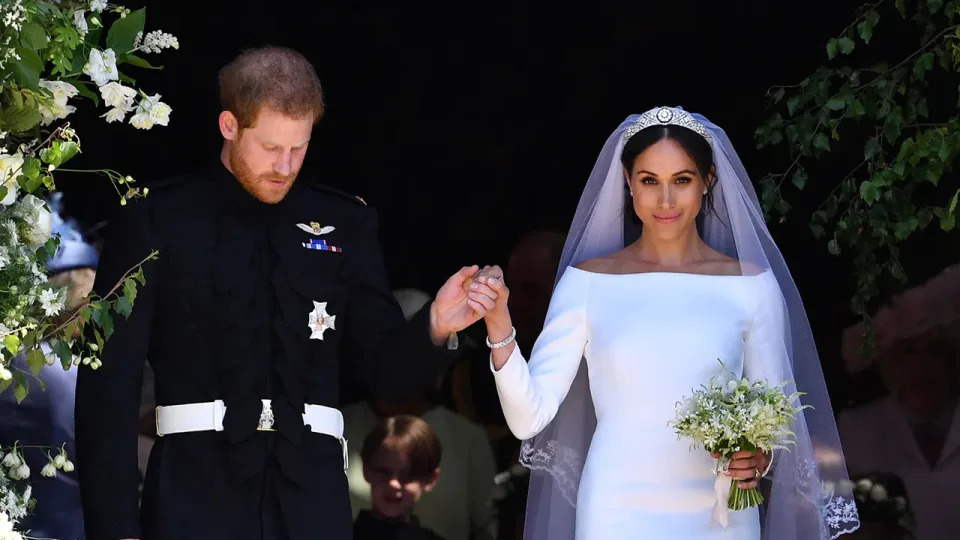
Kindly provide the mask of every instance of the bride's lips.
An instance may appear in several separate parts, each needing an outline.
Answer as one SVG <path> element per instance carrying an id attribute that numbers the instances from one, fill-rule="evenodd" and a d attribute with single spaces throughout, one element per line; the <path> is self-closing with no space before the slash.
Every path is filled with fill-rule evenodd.
<path id="1" fill-rule="evenodd" d="M 654 219 L 659 223 L 664 223 L 662 224 L 671 223 L 675 221 L 678 220 L 681 214 L 679 213 L 671 216 L 667 216 L 653 215 Z"/>

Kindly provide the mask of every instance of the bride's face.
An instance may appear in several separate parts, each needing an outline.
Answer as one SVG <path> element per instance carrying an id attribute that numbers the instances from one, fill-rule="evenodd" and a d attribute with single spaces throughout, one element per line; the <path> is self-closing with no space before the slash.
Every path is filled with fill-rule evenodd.
<path id="1" fill-rule="evenodd" d="M 635 158 L 632 171 L 625 171 L 628 175 L 628 182 L 632 195 L 634 211 L 642 221 L 645 235 L 651 233 L 663 238 L 683 237 L 696 227 L 695 219 L 701 210 L 707 182 L 698 169 L 695 162 L 681 145 L 673 139 L 663 139 L 650 146 Z"/>

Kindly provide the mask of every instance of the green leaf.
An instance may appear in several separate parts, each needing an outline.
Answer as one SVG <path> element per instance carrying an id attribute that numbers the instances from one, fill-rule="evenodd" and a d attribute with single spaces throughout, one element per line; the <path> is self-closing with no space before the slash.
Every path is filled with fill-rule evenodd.
<path id="1" fill-rule="evenodd" d="M 0 200 L 1 200 L 7 196 L 8 190 L 6 187 L 2 186 L 0 186 Z"/>
<path id="2" fill-rule="evenodd" d="M 883 129 L 884 135 L 888 143 L 893 144 L 899 136 L 901 131 L 902 117 L 902 110 L 900 106 L 896 106 L 887 117 Z"/>
<path id="3" fill-rule="evenodd" d="M 49 39 L 46 34 L 42 26 L 35 22 L 31 21 L 23 24 L 20 35 L 20 42 L 23 46 L 31 49 L 37 51 L 45 49 L 49 43 Z"/>
<path id="4" fill-rule="evenodd" d="M 148 69 L 159 70 L 163 69 L 162 66 L 155 66 L 151 65 L 148 61 L 138 56 L 131 54 L 123 56 L 122 63 L 127 63 L 137 67 Z"/>
<path id="5" fill-rule="evenodd" d="M 787 104 L 788 111 L 791 116 L 794 115 L 799 105 L 800 99 L 800 95 L 795 95 L 788 99 Z"/>
<path id="6" fill-rule="evenodd" d="M 129 299 L 125 296 L 119 298 L 115 301 L 114 308 L 118 313 L 128 319 L 132 311 L 132 306 Z"/>
<path id="7" fill-rule="evenodd" d="M 843 110 L 846 106 L 846 101 L 841 98 L 834 98 L 830 99 L 826 105 L 827 108 L 834 111 Z"/>
<path id="8" fill-rule="evenodd" d="M 943 5 L 943 0 L 927 0 L 927 6 L 931 14 L 935 14 Z"/>
<path id="9" fill-rule="evenodd" d="M 3 344 L 7 351 L 12 355 L 16 356 L 20 351 L 20 340 L 18 336 L 12 334 L 5 337 Z"/>
<path id="10" fill-rule="evenodd" d="M 785 89 L 783 88 L 778 88 L 773 94 L 773 98 L 775 103 L 779 103 L 783 98 L 785 95 Z"/>
<path id="11" fill-rule="evenodd" d="M 814 136 L 813 143 L 814 147 L 825 151 L 829 151 L 830 147 L 829 140 L 826 135 L 822 133 L 819 133 Z"/>
<path id="12" fill-rule="evenodd" d="M 29 384 L 24 374 L 20 371 L 16 371 L 14 374 L 14 393 L 17 400 L 18 404 L 22 402 L 28 394 L 29 388 Z"/>
<path id="13" fill-rule="evenodd" d="M 22 47 L 17 47 L 16 52 L 22 59 L 18 62 L 13 63 L 13 73 L 20 87 L 32 90 L 38 90 L 39 78 L 40 74 L 43 70 L 44 66 L 43 62 L 36 52 L 31 49 Z"/>
<path id="14" fill-rule="evenodd" d="M 857 27 L 859 36 L 865 43 L 869 44 L 872 37 L 873 32 L 873 28 L 865 22 L 861 22 Z"/>
<path id="15" fill-rule="evenodd" d="M 938 156 L 941 161 L 945 162 L 949 159 L 950 151 L 949 145 L 946 139 L 942 139 L 938 149 Z"/>
<path id="16" fill-rule="evenodd" d="M 46 359 L 42 350 L 38 348 L 34 348 L 27 353 L 26 358 L 26 362 L 34 376 L 38 376 L 40 372 L 46 364 Z"/>
<path id="17" fill-rule="evenodd" d="M 856 99 L 850 103 L 849 112 L 854 116 L 858 117 L 863 116 L 866 112 L 865 108 L 863 104 L 860 100 Z"/>
<path id="18" fill-rule="evenodd" d="M 808 179 L 807 175 L 803 169 L 797 169 L 794 173 L 792 177 L 792 182 L 799 190 L 803 190 L 806 184 Z"/>
<path id="19" fill-rule="evenodd" d="M 124 296 L 128 298 L 132 306 L 136 300 L 137 294 L 137 286 L 136 281 L 132 278 L 127 278 L 124 282 L 123 286 Z"/>
<path id="20" fill-rule="evenodd" d="M 895 6 L 901 16 L 905 18 L 906 16 L 905 0 L 895 0 Z"/>
<path id="21" fill-rule="evenodd" d="M 953 213 L 956 209 L 958 202 L 958 196 L 960 196 L 960 190 L 958 190 L 954 195 L 952 198 L 950 203 L 948 207 L 948 213 Z"/>
<path id="22" fill-rule="evenodd" d="M 107 35 L 107 46 L 112 49 L 119 55 L 126 54 L 133 50 L 136 35 L 144 30 L 145 20 L 145 8 L 143 8 L 132 12 L 124 18 L 118 19 L 110 28 Z"/>
<path id="23" fill-rule="evenodd" d="M 945 214 L 941 219 L 941 229 L 946 232 L 951 232 L 955 228 L 956 224 L 956 214 Z"/>
<path id="24" fill-rule="evenodd" d="M 13 382 L 13 378 L 12 378 L 4 380 L 0 380 L 0 395 L 4 392 L 11 386 Z"/>
<path id="25" fill-rule="evenodd" d="M 870 27 L 875 27 L 881 18 L 879 14 L 876 10 L 872 9 L 866 13 L 866 22 L 872 26 Z"/>
<path id="26" fill-rule="evenodd" d="M 60 162 L 58 166 L 68 161 L 79 152 L 79 146 L 77 143 L 70 141 L 57 141 L 53 144 L 58 144 L 60 155 Z"/>
<path id="27" fill-rule="evenodd" d="M 103 330 L 105 340 L 109 340 L 114 330 L 113 318 L 109 311 L 103 310 L 101 317 L 100 325 Z"/>
<path id="28" fill-rule="evenodd" d="M 839 39 L 837 44 L 839 52 L 845 55 L 849 55 L 854 50 L 855 46 L 855 42 L 850 38 L 845 36 Z"/>
<path id="29" fill-rule="evenodd" d="M 902 178 L 905 173 L 905 165 L 906 167 L 905 161 L 899 160 L 892 165 L 891 169 L 897 176 Z"/>
<path id="30" fill-rule="evenodd" d="M 828 42 L 826 48 L 828 59 L 832 59 L 836 56 L 838 49 L 838 40 L 835 38 L 831 38 Z"/>
<path id="31" fill-rule="evenodd" d="M 817 239 L 822 238 L 825 232 L 824 228 L 822 225 L 815 223 L 811 223 L 809 226 L 813 235 Z"/>
<path id="32" fill-rule="evenodd" d="M 52 350 L 56 355 L 60 362 L 64 370 L 69 369 L 72 364 L 72 354 L 69 345 L 63 341 L 58 339 L 56 340 L 51 340 L 50 345 Z"/>
<path id="33" fill-rule="evenodd" d="M 930 71 L 933 67 L 935 60 L 935 56 L 933 52 L 927 52 L 920 57 L 920 60 L 923 64 L 926 70 Z"/>
<path id="34" fill-rule="evenodd" d="M 868 180 L 863 182 L 860 186 L 860 197 L 869 205 L 870 205 L 879 200 L 880 196 L 879 190 L 873 182 Z"/>

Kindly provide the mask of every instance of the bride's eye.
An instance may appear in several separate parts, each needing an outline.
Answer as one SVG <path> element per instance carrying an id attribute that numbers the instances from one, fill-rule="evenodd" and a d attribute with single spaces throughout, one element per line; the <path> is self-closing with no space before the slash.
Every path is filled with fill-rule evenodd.
<path id="1" fill-rule="evenodd" d="M 676 179 L 676 183 L 681 184 L 686 184 L 691 182 L 693 180 L 689 177 L 683 176 Z"/>
<path id="2" fill-rule="evenodd" d="M 641 179 L 641 183 L 643 184 L 650 185 L 654 185 L 658 182 L 655 178 L 651 177 L 646 177 Z"/>

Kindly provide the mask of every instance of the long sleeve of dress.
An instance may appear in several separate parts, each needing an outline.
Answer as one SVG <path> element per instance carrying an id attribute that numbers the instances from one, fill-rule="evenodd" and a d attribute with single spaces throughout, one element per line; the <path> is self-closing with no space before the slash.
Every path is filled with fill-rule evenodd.
<path id="1" fill-rule="evenodd" d="M 508 426 L 518 439 L 529 439 L 544 429 L 555 416 L 577 373 L 588 338 L 585 312 L 589 285 L 589 273 L 571 268 L 566 271 L 555 289 L 546 318 L 544 327 L 533 349 L 528 364 L 516 346 L 506 364 L 498 371 L 493 371 L 502 407 Z"/>
<path id="2" fill-rule="evenodd" d="M 142 265 L 146 284 L 140 287 L 130 318 L 114 317 L 114 331 L 101 351 L 102 367 L 95 371 L 86 367 L 81 368 L 78 375 L 75 416 L 76 428 L 77 469 L 87 537 L 95 539 L 140 538 L 140 526 L 138 500 L 138 427 L 142 371 L 148 353 L 159 279 L 157 261 L 151 261 Z M 150 231 L 148 207 L 134 208 L 111 224 L 95 280 L 94 291 L 104 298 L 121 277 L 154 249 L 161 249 Z"/>

